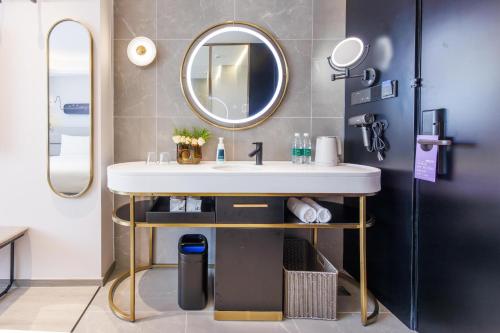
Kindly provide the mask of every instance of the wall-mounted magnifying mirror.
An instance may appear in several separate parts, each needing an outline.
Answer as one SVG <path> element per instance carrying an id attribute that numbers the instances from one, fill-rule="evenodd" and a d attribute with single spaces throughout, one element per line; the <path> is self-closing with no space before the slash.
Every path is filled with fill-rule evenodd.
<path id="1" fill-rule="evenodd" d="M 359 66 L 365 59 L 369 50 L 369 44 L 365 45 L 362 40 L 356 37 L 351 37 L 343 40 L 335 46 L 332 52 L 332 55 L 327 58 L 330 66 L 339 73 L 332 74 L 331 80 L 334 81 L 339 79 L 360 78 L 363 85 L 370 86 L 375 83 L 377 75 L 376 70 L 371 68 L 364 69 L 361 74 L 352 74 L 351 71 Z"/>
<path id="2" fill-rule="evenodd" d="M 186 53 L 181 70 L 181 82 L 184 95 L 192 110 L 200 117 L 211 124 L 222 128 L 234 130 L 249 128 L 257 125 L 272 115 L 279 106 L 285 94 L 288 81 L 288 69 L 284 54 L 276 40 L 268 33 L 255 25 L 241 22 L 227 22 L 210 28 L 199 35 L 192 43 Z"/>
<path id="3" fill-rule="evenodd" d="M 78 22 L 71 20 L 63 20 L 55 24 L 50 30 L 47 37 L 48 87 L 48 181 L 51 188 L 55 193 L 63 197 L 77 197 L 83 194 L 89 187 L 93 178 L 92 119 L 92 38 L 88 29 Z"/>

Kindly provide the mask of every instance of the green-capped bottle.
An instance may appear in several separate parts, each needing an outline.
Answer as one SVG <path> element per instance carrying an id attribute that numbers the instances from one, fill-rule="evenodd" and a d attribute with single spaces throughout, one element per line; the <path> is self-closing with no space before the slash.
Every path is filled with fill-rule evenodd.
<path id="1" fill-rule="evenodd" d="M 291 151 L 292 157 L 292 163 L 297 164 L 301 164 L 303 160 L 303 154 L 304 156 L 302 141 L 301 143 L 300 133 L 295 133 Z"/>
<path id="2" fill-rule="evenodd" d="M 302 163 L 307 164 L 311 164 L 312 156 L 312 145 L 309 133 L 304 133 L 303 136 L 302 144 L 303 148 L 303 159 Z"/>

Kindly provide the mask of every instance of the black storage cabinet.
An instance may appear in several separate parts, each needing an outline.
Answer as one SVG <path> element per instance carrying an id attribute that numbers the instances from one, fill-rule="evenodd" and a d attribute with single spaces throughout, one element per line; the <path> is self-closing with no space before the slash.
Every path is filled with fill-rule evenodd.
<path id="1" fill-rule="evenodd" d="M 188 234 L 183 236 L 179 239 L 178 248 L 178 303 L 181 308 L 185 310 L 200 310 L 205 308 L 207 301 L 208 263 L 208 243 L 206 237 L 200 234 Z"/>
<path id="2" fill-rule="evenodd" d="M 284 233 L 283 229 L 223 229 L 216 230 L 216 254 L 215 293 L 214 306 L 216 311 L 282 311 L 283 287 L 283 251 Z M 284 198 L 272 197 L 217 197 L 216 202 L 216 220 L 218 224 L 231 223 L 284 223 Z"/>

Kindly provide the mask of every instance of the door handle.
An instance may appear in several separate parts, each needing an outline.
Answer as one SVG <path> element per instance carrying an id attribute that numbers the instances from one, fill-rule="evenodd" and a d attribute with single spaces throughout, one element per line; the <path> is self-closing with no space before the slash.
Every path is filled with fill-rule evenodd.
<path id="1" fill-rule="evenodd" d="M 452 145 L 452 141 L 450 140 L 441 140 L 423 139 L 419 139 L 417 142 L 418 144 L 423 145 L 429 145 L 446 146 L 450 146 Z"/>
<path id="2" fill-rule="evenodd" d="M 267 204 L 233 204 L 233 208 L 267 208 L 270 206 Z"/>

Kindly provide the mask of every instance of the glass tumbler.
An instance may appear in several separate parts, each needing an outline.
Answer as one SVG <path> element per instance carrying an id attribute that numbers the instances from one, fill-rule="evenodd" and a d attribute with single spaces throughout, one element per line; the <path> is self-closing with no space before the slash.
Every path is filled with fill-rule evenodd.
<path id="1" fill-rule="evenodd" d="M 171 160 L 171 158 L 170 153 L 166 152 L 162 152 L 160 153 L 159 162 L 161 164 L 169 164 Z"/>
<path id="2" fill-rule="evenodd" d="M 146 164 L 150 165 L 151 164 L 156 164 L 157 160 L 156 156 L 156 152 L 148 152 L 147 155 L 147 159 Z"/>

